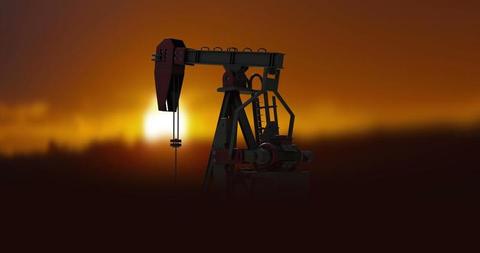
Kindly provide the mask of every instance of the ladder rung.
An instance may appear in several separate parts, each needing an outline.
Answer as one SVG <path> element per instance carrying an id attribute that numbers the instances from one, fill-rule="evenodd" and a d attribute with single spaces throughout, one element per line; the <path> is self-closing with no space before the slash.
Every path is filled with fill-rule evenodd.
<path id="1" fill-rule="evenodd" d="M 272 105 L 270 106 L 259 106 L 259 109 L 270 108 L 276 108 L 277 106 Z"/>

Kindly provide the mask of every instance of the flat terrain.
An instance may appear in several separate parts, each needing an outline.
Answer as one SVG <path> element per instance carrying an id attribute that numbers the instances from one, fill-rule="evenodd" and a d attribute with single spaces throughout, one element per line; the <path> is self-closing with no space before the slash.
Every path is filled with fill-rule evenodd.
<path id="1" fill-rule="evenodd" d="M 320 140 L 309 143 L 299 143 L 302 148 L 313 150 L 315 156 L 314 161 L 305 167 L 311 170 L 311 202 L 318 205 L 323 201 L 352 201 L 362 199 L 372 201 L 410 200 L 439 201 L 462 201 L 467 203 L 475 199 L 479 192 L 480 164 L 480 131 L 476 130 L 439 129 L 396 132 L 379 132 L 366 135 Z M 209 144 L 196 143 L 180 148 L 180 166 L 177 184 L 173 186 L 172 151 L 165 145 L 159 144 L 155 146 L 139 143 L 130 146 L 118 141 L 92 144 L 88 149 L 81 152 L 70 152 L 52 144 L 48 153 L 0 158 L 0 186 L 4 195 L 9 198 L 36 196 L 52 198 L 56 197 L 93 199 L 98 198 L 136 198 L 170 196 L 180 193 L 195 196 L 202 180 Z"/>

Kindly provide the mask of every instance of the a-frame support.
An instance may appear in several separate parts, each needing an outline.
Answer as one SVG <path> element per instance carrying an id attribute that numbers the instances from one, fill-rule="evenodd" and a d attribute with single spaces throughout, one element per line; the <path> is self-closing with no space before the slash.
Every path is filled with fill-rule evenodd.
<path id="1" fill-rule="evenodd" d="M 248 119 L 244 109 L 245 105 L 241 100 L 239 90 L 231 90 L 229 91 L 224 91 L 224 97 L 216 129 L 208 163 L 203 184 L 204 191 L 217 192 L 220 194 L 227 194 L 231 193 L 231 189 L 235 165 L 232 161 L 237 143 L 237 129 L 239 124 L 248 149 L 255 149 L 258 147 Z"/>

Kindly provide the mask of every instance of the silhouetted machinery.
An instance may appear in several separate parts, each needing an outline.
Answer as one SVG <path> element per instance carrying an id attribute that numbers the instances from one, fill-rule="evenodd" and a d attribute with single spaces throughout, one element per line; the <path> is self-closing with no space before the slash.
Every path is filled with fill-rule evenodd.
<path id="1" fill-rule="evenodd" d="M 204 180 L 203 187 L 205 191 L 225 193 L 230 196 L 242 192 L 251 194 L 263 188 L 270 188 L 269 193 L 295 191 L 298 186 L 305 188 L 308 184 L 308 173 L 297 168 L 298 163 L 309 161 L 311 156 L 310 151 L 301 151 L 292 142 L 295 115 L 278 91 L 280 71 L 283 67 L 284 54 L 269 52 L 263 48 L 256 51 L 247 48 L 240 52 L 235 48 L 230 48 L 225 51 L 218 47 L 211 50 L 205 47 L 199 50 L 187 48 L 183 41 L 175 39 L 165 39 L 157 47 L 154 55 L 155 67 L 155 78 L 158 107 L 160 111 L 169 111 L 174 113 L 174 133 L 170 144 L 175 147 L 181 146 L 181 141 L 178 137 L 178 114 L 179 100 L 186 65 L 206 64 L 223 66 L 225 70 L 223 77 L 223 86 L 217 90 L 224 93 L 223 103 L 220 112 Z M 290 117 L 287 135 L 279 135 L 279 129 L 277 109 L 278 104 L 277 99 L 286 110 Z M 237 131 L 239 125 L 245 141 L 246 148 L 237 148 Z M 257 74 L 247 77 L 246 72 L 249 67 L 256 67 L 263 68 L 263 75 Z M 245 110 L 249 104 L 253 109 L 253 132 Z M 261 83 L 261 89 L 254 89 L 252 84 L 256 77 Z M 240 94 L 248 94 L 248 100 L 242 102 Z M 175 128 L 175 111 L 177 120 Z"/>

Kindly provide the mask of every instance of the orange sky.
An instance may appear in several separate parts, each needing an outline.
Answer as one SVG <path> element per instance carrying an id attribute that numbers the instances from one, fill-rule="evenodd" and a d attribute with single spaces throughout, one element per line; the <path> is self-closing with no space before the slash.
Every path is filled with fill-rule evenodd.
<path id="1" fill-rule="evenodd" d="M 476 1 L 306 1 L 243 1 L 236 3 L 225 1 L 15 1 L 0 3 L 0 145 L 0 152 L 43 150 L 51 140 L 74 146 L 81 146 L 95 139 L 122 137 L 133 140 L 143 135 L 143 119 L 154 95 L 153 68 L 150 56 L 161 39 L 172 37 L 184 40 L 188 47 L 198 48 L 205 46 L 265 48 L 286 53 L 285 64 L 280 83 L 280 90 L 297 115 L 296 136 L 311 137 L 357 131 L 379 126 L 390 127 L 444 121 L 461 124 L 477 120 L 480 114 L 480 3 Z M 211 138 L 221 101 L 221 94 L 216 92 L 223 71 L 221 67 L 187 66 L 181 105 L 188 113 L 190 138 Z"/>

